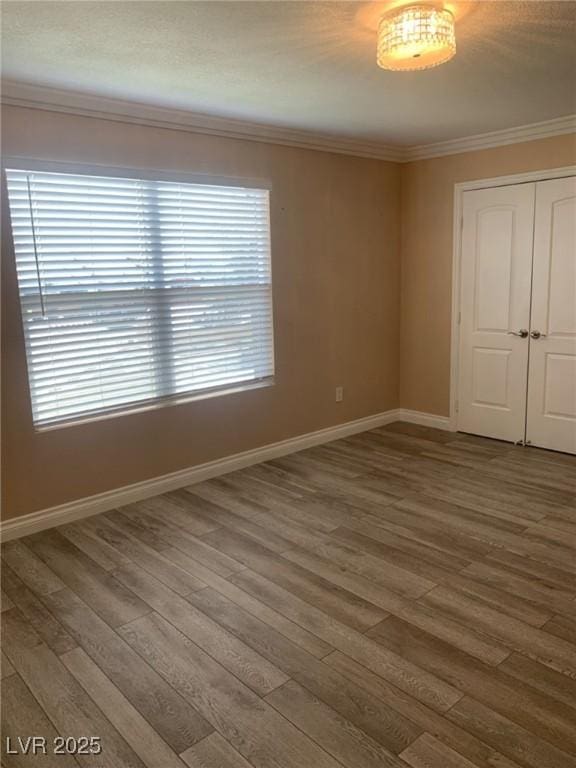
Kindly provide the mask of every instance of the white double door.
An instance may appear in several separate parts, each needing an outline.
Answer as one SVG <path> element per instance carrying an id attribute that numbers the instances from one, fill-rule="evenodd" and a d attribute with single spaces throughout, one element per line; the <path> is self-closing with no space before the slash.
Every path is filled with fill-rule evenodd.
<path id="1" fill-rule="evenodd" d="M 461 286 L 459 372 L 457 427 L 462 431 L 576 454 L 576 176 L 545 181 L 464 192 L 461 259 Z"/>

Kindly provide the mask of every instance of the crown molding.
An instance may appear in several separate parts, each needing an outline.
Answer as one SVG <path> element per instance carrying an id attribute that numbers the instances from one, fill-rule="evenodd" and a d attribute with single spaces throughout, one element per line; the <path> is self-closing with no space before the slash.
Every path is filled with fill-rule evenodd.
<path id="1" fill-rule="evenodd" d="M 255 141 L 397 162 L 402 161 L 404 154 L 403 148 L 391 146 L 377 142 L 370 142 L 268 125 L 246 121 L 212 116 L 174 108 L 165 108 L 119 99 L 5 80 L 2 84 L 1 100 L 3 104 L 59 112 L 108 120 L 251 141 Z"/>
<path id="2" fill-rule="evenodd" d="M 409 147 L 404 153 L 404 162 L 424 159 L 430 159 L 443 156 L 485 149 L 551 137 L 565 134 L 576 133 L 576 113 L 555 119 L 507 129 L 479 134 L 473 136 L 447 141 Z"/>
<path id="3" fill-rule="evenodd" d="M 491 148 L 572 133 L 576 133 L 576 114 L 550 120 L 448 141 L 406 147 L 378 142 L 372 142 L 274 126 L 234 119 L 211 116 L 180 109 L 159 107 L 131 101 L 13 81 L 3 80 L 1 91 L 2 104 L 30 108 L 181 131 L 316 150 L 396 162 L 408 162 Z"/>

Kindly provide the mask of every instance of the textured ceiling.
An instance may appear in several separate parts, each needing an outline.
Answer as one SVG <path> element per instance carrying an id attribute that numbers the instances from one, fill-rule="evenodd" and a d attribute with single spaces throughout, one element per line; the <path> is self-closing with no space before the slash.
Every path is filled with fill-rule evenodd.
<path id="1" fill-rule="evenodd" d="M 2 2 L 2 57 L 4 78 L 258 122 L 387 143 L 416 144 L 451 139 L 559 117 L 576 111 L 576 2 L 506 1 L 447 3 L 456 14 L 458 53 L 451 62 L 432 70 L 410 73 L 381 71 L 375 64 L 375 29 L 379 15 L 394 3 L 323 2 L 269 0 L 265 2 L 122 1 L 110 2 L 9 1 Z"/>

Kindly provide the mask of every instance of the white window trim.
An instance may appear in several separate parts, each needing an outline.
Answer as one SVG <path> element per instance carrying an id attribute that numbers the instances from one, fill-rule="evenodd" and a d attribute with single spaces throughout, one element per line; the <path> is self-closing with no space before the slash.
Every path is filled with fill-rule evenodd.
<path id="1" fill-rule="evenodd" d="M 29 156 L 12 155 L 2 157 L 2 169 L 11 168 L 15 170 L 45 172 L 55 172 L 75 174 L 99 175 L 123 178 L 141 179 L 155 181 L 178 182 L 221 186 L 231 186 L 260 189 L 272 191 L 272 185 L 269 179 L 255 177 L 233 176 L 161 169 L 146 167 L 83 163 L 79 162 L 46 160 Z"/>
<path id="2" fill-rule="evenodd" d="M 221 387 L 196 393 L 170 396 L 132 405 L 121 405 L 114 409 L 100 411 L 96 414 L 69 418 L 52 424 L 34 425 L 34 432 L 45 432 L 68 428 L 121 417 L 125 417 L 176 406 L 181 406 L 198 401 L 242 393 L 254 390 L 275 386 L 275 375 L 262 379 L 238 385 L 232 385 L 226 388 Z"/>
<path id="3" fill-rule="evenodd" d="M 272 185 L 269 179 L 220 175 L 204 173 L 145 168 L 138 166 L 124 166 L 49 160 L 28 156 L 12 155 L 2 157 L 1 167 L 2 175 L 1 182 L 6 201 L 8 199 L 6 173 L 6 169 L 29 171 L 95 175 L 147 180 L 248 188 L 268 190 L 270 197 L 269 212 L 271 207 Z M 276 382 L 275 371 L 275 336 L 271 222 L 269 222 L 272 327 L 271 350 L 274 363 L 274 373 L 268 377 L 235 385 L 216 387 L 210 390 L 165 396 L 148 401 L 123 405 L 89 414 L 66 418 L 53 423 L 41 424 L 32 423 L 34 432 L 40 433 L 80 426 L 114 418 L 127 417 L 147 412 L 213 398 L 236 394 L 274 386 Z M 28 385 L 29 410 L 32 414 L 30 387 Z M 12 244 L 13 258 L 15 259 L 14 248 Z"/>

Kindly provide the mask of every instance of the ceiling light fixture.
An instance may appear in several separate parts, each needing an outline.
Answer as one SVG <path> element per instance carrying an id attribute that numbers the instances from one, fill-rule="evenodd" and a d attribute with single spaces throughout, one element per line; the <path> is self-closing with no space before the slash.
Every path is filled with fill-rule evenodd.
<path id="1" fill-rule="evenodd" d="M 446 62 L 455 55 L 456 49 L 454 18 L 450 11 L 430 5 L 415 5 L 397 9 L 381 18 L 378 29 L 377 64 L 384 69 L 402 71 L 426 69 Z"/>

